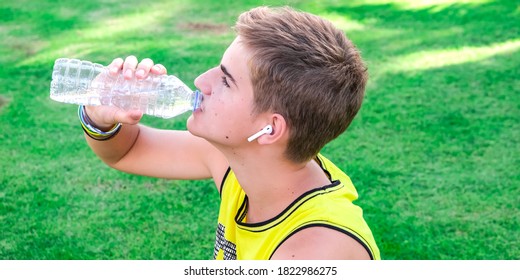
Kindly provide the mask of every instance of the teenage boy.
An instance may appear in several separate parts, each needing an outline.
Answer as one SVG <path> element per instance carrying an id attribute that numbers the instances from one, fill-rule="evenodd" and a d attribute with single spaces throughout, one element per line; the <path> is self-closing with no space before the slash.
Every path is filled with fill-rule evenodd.
<path id="1" fill-rule="evenodd" d="M 189 117 L 187 124 L 188 131 L 159 130 L 139 124 L 142 113 L 136 110 L 125 111 L 112 107 L 80 107 L 88 144 L 97 155 L 109 166 L 128 173 L 171 179 L 213 179 L 221 197 L 214 254 L 215 259 L 379 259 L 380 255 L 370 229 L 363 219 L 362 210 L 351 202 L 357 199 L 357 193 L 349 177 L 318 152 L 328 143 L 346 130 L 361 106 L 367 79 L 367 71 L 358 51 L 342 31 L 320 17 L 288 8 L 258 7 L 240 15 L 235 27 L 237 36 L 225 52 L 219 65 L 206 71 L 195 80 L 195 85 L 203 94 L 202 106 Z M 124 59 L 115 59 L 109 66 L 113 75 L 121 72 L 127 78 L 166 74 L 165 67 L 146 58 L 139 63 L 136 57 L 131 56 Z"/>

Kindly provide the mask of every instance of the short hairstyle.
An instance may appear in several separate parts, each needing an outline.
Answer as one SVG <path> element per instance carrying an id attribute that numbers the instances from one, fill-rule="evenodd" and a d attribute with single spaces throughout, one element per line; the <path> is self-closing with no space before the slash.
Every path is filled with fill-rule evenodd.
<path id="1" fill-rule="evenodd" d="M 304 162 L 314 158 L 326 144 L 337 137 L 346 130 L 361 107 L 368 75 L 367 70 L 358 50 L 342 31 L 337 28 L 330 22 L 317 16 L 287 7 L 272 8 L 260 7 L 241 13 L 234 28 L 244 44 L 253 54 L 248 62 L 254 94 L 254 114 L 269 111 L 280 114 L 285 118 L 290 132 L 287 148 L 284 155 L 293 162 Z"/>

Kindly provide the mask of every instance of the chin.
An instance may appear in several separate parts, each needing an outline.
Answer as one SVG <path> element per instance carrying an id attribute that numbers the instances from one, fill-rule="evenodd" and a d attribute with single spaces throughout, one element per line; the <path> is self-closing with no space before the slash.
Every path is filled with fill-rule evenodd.
<path id="1" fill-rule="evenodd" d="M 187 129 L 190 133 L 194 134 L 193 129 L 194 126 L 196 126 L 192 123 L 196 120 L 194 120 L 194 116 L 192 114 L 187 120 L 186 124 L 187 128 Z"/>
<path id="2" fill-rule="evenodd" d="M 186 126 L 188 131 L 193 135 L 198 137 L 202 137 L 201 133 L 201 129 L 197 127 L 197 123 L 193 115 L 191 115 L 187 120 Z"/>

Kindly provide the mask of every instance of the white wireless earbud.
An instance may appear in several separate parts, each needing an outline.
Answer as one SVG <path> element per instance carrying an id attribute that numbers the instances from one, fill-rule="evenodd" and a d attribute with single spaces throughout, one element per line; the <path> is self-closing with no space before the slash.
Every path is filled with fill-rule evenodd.
<path id="1" fill-rule="evenodd" d="M 253 141 L 259 137 L 265 134 L 271 134 L 273 130 L 273 129 L 271 125 L 267 125 L 261 130 L 255 134 L 251 136 L 247 139 L 249 143 Z"/>

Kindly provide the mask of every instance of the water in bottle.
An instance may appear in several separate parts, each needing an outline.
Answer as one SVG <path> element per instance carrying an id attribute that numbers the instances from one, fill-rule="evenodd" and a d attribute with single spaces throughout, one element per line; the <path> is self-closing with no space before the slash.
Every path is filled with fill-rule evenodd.
<path id="1" fill-rule="evenodd" d="M 197 109 L 200 105 L 203 95 L 198 91 L 193 91 L 175 76 L 171 75 L 149 75 L 146 79 L 138 80 L 134 77 L 131 81 L 124 79 L 122 74 L 115 76 L 109 74 L 108 68 L 100 64 L 68 58 L 60 58 L 55 61 L 50 89 L 50 98 L 59 102 L 83 105 L 104 105 L 115 106 L 126 110 L 133 109 L 140 109 L 144 114 L 165 118 L 171 118 L 188 111 Z"/>

